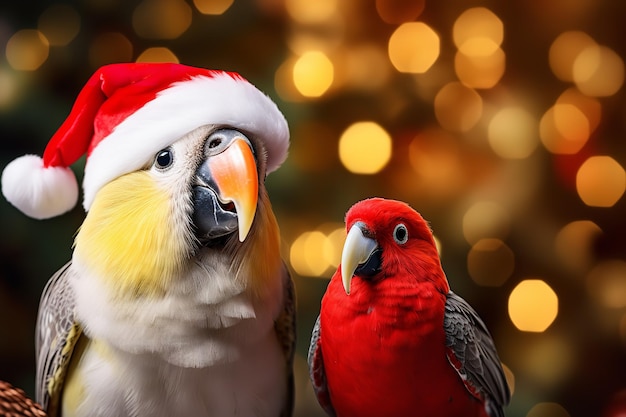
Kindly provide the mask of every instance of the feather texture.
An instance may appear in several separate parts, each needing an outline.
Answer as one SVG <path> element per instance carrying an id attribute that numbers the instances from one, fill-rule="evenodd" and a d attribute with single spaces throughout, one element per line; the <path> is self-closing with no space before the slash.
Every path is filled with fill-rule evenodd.
<path id="1" fill-rule="evenodd" d="M 446 335 L 446 345 L 449 350 L 448 357 L 452 366 L 456 369 L 470 393 L 480 399 L 486 399 L 486 407 L 490 417 L 504 417 L 503 406 L 510 401 L 510 393 L 508 387 L 493 340 L 485 324 L 472 307 L 462 298 L 451 291 L 447 294 L 444 319 L 444 327 Z"/>

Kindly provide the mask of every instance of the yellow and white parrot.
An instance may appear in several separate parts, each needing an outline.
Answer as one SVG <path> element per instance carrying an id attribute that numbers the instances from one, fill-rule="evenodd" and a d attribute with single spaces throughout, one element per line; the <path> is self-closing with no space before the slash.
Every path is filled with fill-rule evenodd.
<path id="1" fill-rule="evenodd" d="M 294 392 L 292 371 L 295 337 L 294 285 L 280 256 L 278 227 L 264 184 L 265 176 L 284 161 L 288 147 L 288 126 L 282 114 L 270 99 L 237 74 L 171 64 L 114 64 L 100 68 L 81 91 L 69 116 L 47 145 L 43 158 L 31 155 L 17 158 L 4 169 L 1 186 L 6 199 L 31 217 L 46 218 L 61 214 L 76 205 L 77 185 L 69 166 L 83 154 L 87 154 L 83 183 L 85 218 L 75 238 L 72 259 L 51 278 L 42 295 L 36 331 L 37 370 L 36 397 L 51 417 L 194 416 L 291 416 Z"/>

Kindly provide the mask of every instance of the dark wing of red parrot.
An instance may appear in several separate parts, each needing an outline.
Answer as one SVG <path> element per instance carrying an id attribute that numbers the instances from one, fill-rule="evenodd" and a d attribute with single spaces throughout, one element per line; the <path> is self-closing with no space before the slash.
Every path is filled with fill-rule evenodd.
<path id="1" fill-rule="evenodd" d="M 471 306 L 462 298 L 450 291 L 447 295 L 445 307 L 444 325 L 448 358 L 461 377 L 466 387 L 470 393 L 485 402 L 485 409 L 490 417 L 504 417 L 503 407 L 508 404 L 510 397 L 510 391 L 492 338 L 485 324 Z"/>
<path id="2" fill-rule="evenodd" d="M 320 317 L 318 316 L 313 329 L 308 354 L 308 363 L 311 382 L 319 403 L 329 416 L 335 416 L 335 412 L 332 406 L 328 389 L 325 372 L 321 346 L 321 334 Z"/>

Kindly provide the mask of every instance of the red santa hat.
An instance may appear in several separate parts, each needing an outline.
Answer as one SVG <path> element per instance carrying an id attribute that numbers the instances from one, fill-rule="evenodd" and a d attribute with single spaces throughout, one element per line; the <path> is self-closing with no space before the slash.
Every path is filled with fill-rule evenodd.
<path id="1" fill-rule="evenodd" d="M 286 158 L 289 142 L 289 133 L 286 120 L 273 101 L 238 74 L 167 63 L 134 63 L 130 64 L 114 64 L 102 67 L 90 78 L 79 94 L 69 116 L 49 141 L 42 158 L 35 155 L 25 155 L 9 163 L 2 173 L 2 192 L 8 201 L 30 217 L 41 219 L 57 216 L 71 210 L 78 201 L 78 186 L 74 173 L 69 167 L 83 155 L 87 155 L 83 183 L 83 207 L 88 211 L 98 190 L 112 180 L 122 175 L 139 169 L 151 160 L 158 151 L 170 145 L 195 128 L 209 124 L 225 125 L 242 130 L 256 136 L 263 142 L 267 152 L 267 173 L 277 169 Z"/>

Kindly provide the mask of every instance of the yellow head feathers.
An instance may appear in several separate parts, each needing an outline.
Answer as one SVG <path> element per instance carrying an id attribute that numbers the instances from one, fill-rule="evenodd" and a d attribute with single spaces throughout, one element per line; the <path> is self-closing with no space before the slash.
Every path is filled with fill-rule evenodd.
<path id="1" fill-rule="evenodd" d="M 167 282 L 182 271 L 193 248 L 194 237 L 184 208 L 173 206 L 180 203 L 172 200 L 168 192 L 158 185 L 147 171 L 138 171 L 123 176 L 107 184 L 98 192 L 91 208 L 76 237 L 74 256 L 105 280 L 117 295 L 130 295 L 137 294 L 148 295 L 162 293 L 167 286 Z"/>

